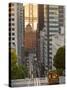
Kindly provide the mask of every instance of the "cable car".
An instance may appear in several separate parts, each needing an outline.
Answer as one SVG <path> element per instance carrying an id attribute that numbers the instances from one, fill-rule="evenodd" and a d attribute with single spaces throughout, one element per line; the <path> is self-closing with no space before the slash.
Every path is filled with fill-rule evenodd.
<path id="1" fill-rule="evenodd" d="M 48 82 L 50 85 L 55 84 L 59 84 L 59 75 L 57 71 L 49 71 L 48 74 Z"/>

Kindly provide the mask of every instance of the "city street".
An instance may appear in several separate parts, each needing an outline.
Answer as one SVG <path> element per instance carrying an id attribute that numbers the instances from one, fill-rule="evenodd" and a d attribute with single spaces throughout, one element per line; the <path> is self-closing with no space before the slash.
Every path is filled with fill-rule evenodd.
<path id="1" fill-rule="evenodd" d="M 13 80 L 11 81 L 12 85 L 11 83 L 12 87 L 16 87 L 27 86 L 34 86 L 47 85 L 48 83 L 48 82 L 47 78 L 36 78 L 30 79 L 26 78 L 28 79 L 23 79 Z"/>
<path id="2" fill-rule="evenodd" d="M 47 77 L 45 78 L 36 78 L 30 79 L 28 78 L 24 79 L 12 80 L 11 83 L 12 87 L 21 87 L 24 86 L 22 87 L 29 86 L 37 86 L 44 85 L 48 85 L 48 81 Z M 60 77 L 59 78 L 59 84 L 64 84 L 65 82 L 65 78 L 66 77 L 62 76 Z"/>
<path id="3" fill-rule="evenodd" d="M 9 76 L 11 81 L 11 83 L 10 83 L 12 87 L 36 86 L 47 85 L 64 84 L 65 82 L 65 76 L 62 75 L 65 75 L 65 39 L 64 41 L 65 33 L 65 16 L 64 18 L 65 12 L 65 7 L 61 5 L 55 5 L 33 4 L 15 3 L 9 3 L 9 54 L 11 60 L 9 60 L 9 66 L 10 72 Z M 18 12 L 20 13 L 17 13 Z"/>

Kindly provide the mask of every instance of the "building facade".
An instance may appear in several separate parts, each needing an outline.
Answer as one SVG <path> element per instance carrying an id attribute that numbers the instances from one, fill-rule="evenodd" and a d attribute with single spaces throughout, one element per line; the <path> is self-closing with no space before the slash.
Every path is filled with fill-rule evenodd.
<path id="1" fill-rule="evenodd" d="M 29 50 L 35 50 L 36 48 L 36 31 L 33 31 L 32 26 L 29 24 L 28 24 L 25 29 L 25 38 L 24 42 L 25 46 L 24 47 Z"/>
<path id="2" fill-rule="evenodd" d="M 45 57 L 44 55 L 46 63 L 45 64 L 46 68 L 44 69 L 51 70 L 52 68 L 52 36 L 56 34 L 58 31 L 59 33 L 59 9 L 58 8 L 60 7 L 53 5 L 55 6 L 51 5 L 47 5 L 46 7 L 45 5 L 44 11 L 45 9 L 44 16 L 45 21 L 44 22 L 45 26 L 44 30 L 45 28 L 45 35 L 46 33 L 45 37 L 45 41 L 44 39 L 45 43 L 45 47 L 44 45 L 45 49 L 44 48 L 45 51 Z M 46 13 L 45 14 L 45 12 L 46 12 Z"/>
<path id="3" fill-rule="evenodd" d="M 18 57 L 18 63 L 22 63 L 23 59 L 22 61 L 22 54 L 23 56 L 22 52 L 23 54 L 24 42 L 24 13 L 23 4 L 21 3 L 9 3 L 9 48 L 17 50 L 16 51 L 16 53 Z"/>
<path id="4" fill-rule="evenodd" d="M 36 52 L 37 60 L 38 66 L 37 64 L 38 68 L 37 67 L 38 71 L 37 69 L 38 77 L 41 77 L 42 75 L 41 70 L 42 72 L 42 67 L 41 69 L 42 66 L 41 61 L 40 57 L 41 59 L 40 53 L 41 55 L 40 50 L 41 52 L 40 43 L 40 36 L 41 38 L 40 34 L 40 30 L 41 32 L 44 26 L 44 5 L 42 4 L 38 4 L 38 21 L 36 35 L 36 41 L 37 39 L 36 48 Z"/>
<path id="5" fill-rule="evenodd" d="M 38 8 L 38 22 L 37 37 L 37 58 L 40 70 L 39 68 L 39 72 L 41 77 L 42 75 L 41 70 L 42 72 L 44 70 L 43 74 L 47 75 L 47 72 L 51 70 L 52 70 L 52 62 L 53 64 L 52 59 L 52 54 L 53 56 L 52 48 L 53 50 L 52 43 L 53 45 L 52 41 L 53 43 L 52 39 L 53 41 L 52 37 L 56 35 L 58 33 L 59 35 L 59 33 L 63 34 L 64 32 L 64 20 L 65 22 L 64 13 L 64 6 L 54 5 L 39 5 Z M 41 65 L 42 67 L 42 63 L 44 67 L 43 66 L 43 70 L 42 70 Z"/>
<path id="6" fill-rule="evenodd" d="M 64 38 L 64 34 L 61 34 L 57 33 L 56 35 L 52 36 L 52 69 L 54 70 L 55 69 L 53 65 L 53 61 L 54 57 L 56 54 L 58 49 L 61 47 L 65 46 Z"/>
<path id="7" fill-rule="evenodd" d="M 63 6 L 59 6 L 59 33 L 64 33 L 65 25 L 65 7 Z"/>
<path id="8" fill-rule="evenodd" d="M 52 5 L 47 5 L 45 6 L 44 7 L 44 33 L 45 31 L 44 40 L 44 58 L 45 56 L 44 60 L 45 68 L 45 73 L 48 71 L 52 70 L 52 62 L 53 64 L 52 59 L 52 54 L 55 52 L 52 52 L 53 46 L 52 48 L 53 41 L 52 37 L 56 35 L 58 32 L 59 34 L 60 28 L 62 25 L 60 24 L 61 20 L 60 21 L 61 18 L 59 17 L 60 13 L 59 10 L 59 6 L 55 5 L 54 6 Z M 64 22 L 62 20 L 63 28 L 62 29 L 64 33 L 64 28 L 63 30 L 64 26 Z M 64 14 L 61 10 L 61 13 L 63 13 L 62 19 L 63 17 L 64 19 Z M 59 40 L 58 42 L 60 42 Z"/>

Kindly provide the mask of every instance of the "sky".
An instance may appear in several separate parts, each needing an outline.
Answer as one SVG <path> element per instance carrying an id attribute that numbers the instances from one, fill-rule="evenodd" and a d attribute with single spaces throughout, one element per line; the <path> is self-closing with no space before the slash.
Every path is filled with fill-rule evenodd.
<path id="1" fill-rule="evenodd" d="M 37 4 L 29 4 L 24 4 L 25 14 L 25 28 L 28 23 L 29 25 L 29 15 L 30 17 L 30 23 L 32 26 L 32 13 L 31 15 L 32 11 L 33 10 L 33 29 L 36 30 L 37 28 L 37 15 L 38 17 L 37 12 Z M 29 5 L 30 5 L 30 12 L 30 16 L 29 13 Z M 32 10 L 31 8 L 33 8 Z"/>

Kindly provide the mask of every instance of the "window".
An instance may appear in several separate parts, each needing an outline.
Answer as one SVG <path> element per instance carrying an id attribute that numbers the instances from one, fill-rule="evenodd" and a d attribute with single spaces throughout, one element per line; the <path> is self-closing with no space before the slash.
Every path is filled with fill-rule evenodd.
<path id="1" fill-rule="evenodd" d="M 11 6 L 14 6 L 13 2 L 12 4 L 11 2 Z"/>
<path id="2" fill-rule="evenodd" d="M 12 32 L 13 31 L 16 29 L 12 28 Z"/>
<path id="3" fill-rule="evenodd" d="M 12 39 L 13 40 L 15 40 L 14 36 Z"/>
<path id="4" fill-rule="evenodd" d="M 14 8 L 11 8 L 11 11 L 14 11 Z"/>
<path id="5" fill-rule="evenodd" d="M 14 23 L 11 24 L 14 26 Z"/>
<path id="6" fill-rule="evenodd" d="M 53 50 L 51 49 L 53 48 L 49 47 L 50 50 Z M 49 51 L 50 53 L 52 52 L 50 51 Z"/>
<path id="7" fill-rule="evenodd" d="M 55 13 L 50 11 L 49 14 L 53 14 Z"/>
<path id="8" fill-rule="evenodd" d="M 14 13 L 11 13 L 12 16 L 14 16 Z"/>
<path id="9" fill-rule="evenodd" d="M 11 43 L 15 46 L 15 42 Z"/>
<path id="10" fill-rule="evenodd" d="M 52 45 L 52 43 L 48 43 L 51 45 Z"/>
<path id="11" fill-rule="evenodd" d="M 50 39 L 49 37 L 49 41 L 52 41 L 51 37 Z"/>
<path id="12" fill-rule="evenodd" d="M 12 33 L 12 35 L 15 35 L 15 33 Z"/>
<path id="13" fill-rule="evenodd" d="M 53 58 L 49 56 L 49 59 L 51 59 Z"/>
<path id="14" fill-rule="evenodd" d="M 14 18 L 12 18 L 12 21 L 14 21 Z"/>
<path id="15" fill-rule="evenodd" d="M 50 52 L 48 53 L 52 55 L 52 52 Z"/>

